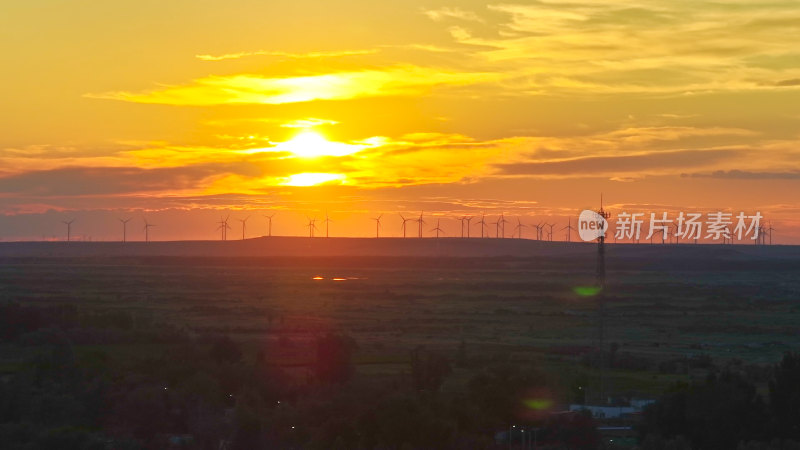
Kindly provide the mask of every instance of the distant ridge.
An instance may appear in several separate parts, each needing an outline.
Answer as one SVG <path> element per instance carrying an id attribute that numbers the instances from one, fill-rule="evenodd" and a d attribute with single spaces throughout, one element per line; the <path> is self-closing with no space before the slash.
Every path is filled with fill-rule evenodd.
<path id="1" fill-rule="evenodd" d="M 596 250 L 594 243 L 576 242 L 552 242 L 523 239 L 469 238 L 319 238 L 274 236 L 242 240 L 204 241 L 102 242 L 0 242 L 0 258 L 93 258 L 116 257 L 336 257 L 438 257 L 461 258 L 502 257 L 531 258 L 541 257 L 581 259 L 594 257 Z M 782 246 L 683 244 L 607 244 L 609 258 L 679 259 L 709 259 L 738 260 L 757 259 L 800 260 L 800 246 Z"/>

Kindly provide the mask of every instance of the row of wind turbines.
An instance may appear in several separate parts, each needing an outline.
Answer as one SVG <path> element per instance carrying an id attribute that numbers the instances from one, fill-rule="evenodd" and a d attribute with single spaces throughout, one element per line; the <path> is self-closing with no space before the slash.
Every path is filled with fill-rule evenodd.
<path id="1" fill-rule="evenodd" d="M 471 231 L 473 226 L 480 226 L 480 238 L 492 237 L 490 232 L 493 226 L 496 238 L 506 238 L 506 224 L 511 222 L 502 214 L 493 222 L 489 222 L 483 213 L 475 224 L 470 223 L 478 216 L 464 216 L 457 218 L 461 225 L 461 238 L 468 238 L 473 237 Z M 567 230 L 566 239 L 571 241 L 571 232 L 577 229 L 569 221 L 568 225 L 555 231 L 556 224 L 544 222 L 528 225 L 522 223 L 521 219 L 517 218 L 516 223 L 509 238 L 523 238 L 523 229 L 530 227 L 535 228 L 537 240 L 552 240 L 556 231 Z M 428 222 L 425 219 L 423 211 L 418 217 L 407 217 L 403 214 L 399 214 L 401 222 L 400 227 L 403 238 L 409 237 L 408 222 L 417 223 L 417 238 L 425 238 L 425 226 Z M 218 221 L 216 230 L 220 232 L 220 240 L 228 240 L 228 231 L 233 229 L 230 225 L 230 216 L 225 216 Z M 308 229 L 308 237 L 314 238 L 320 230 L 317 217 L 307 217 L 307 221 L 304 227 Z M 371 219 L 376 224 L 375 237 L 380 239 L 385 213 Z M 429 230 L 436 239 L 446 234 L 441 225 L 441 218 L 437 218 L 435 227 Z M 326 211 L 325 218 L 319 221 L 325 226 L 325 237 L 330 237 L 330 223 L 334 222 Z M 241 240 L 246 239 L 247 222 L 253 216 L 248 216 L 243 219 L 236 219 L 241 225 Z M 262 216 L 267 219 L 267 237 L 272 237 L 272 220 L 275 214 Z"/>
<path id="2" fill-rule="evenodd" d="M 120 218 L 118 219 L 121 223 L 123 229 L 122 242 L 127 242 L 127 227 L 128 223 L 133 219 L 129 218 L 124 219 Z M 66 239 L 69 243 L 72 239 L 72 225 L 76 219 L 66 220 L 61 222 L 66 225 L 67 231 L 67 237 Z M 149 242 L 149 232 L 150 228 L 157 225 L 150 223 L 145 219 L 143 217 L 144 225 L 143 229 L 145 234 L 145 242 Z"/>
<path id="3" fill-rule="evenodd" d="M 509 238 L 523 239 L 523 231 L 529 227 L 534 233 L 533 239 L 543 241 L 553 241 L 556 233 L 564 231 L 564 242 L 571 242 L 573 231 L 577 231 L 570 217 L 566 226 L 557 229 L 557 223 L 542 222 L 526 224 L 518 217 L 512 223 L 502 212 L 493 222 L 483 213 L 479 216 L 461 216 L 454 219 L 460 222 L 460 238 L 478 237 L 472 233 L 473 227 L 478 226 L 480 231 L 480 238 L 507 238 L 506 224 L 514 224 Z M 429 223 L 425 219 L 424 210 L 416 217 L 398 213 L 400 220 L 400 228 L 403 238 L 409 237 L 409 223 L 416 224 L 416 238 L 425 238 L 425 225 Z M 777 230 L 768 224 L 759 228 L 758 239 L 753 243 L 759 245 L 772 245 L 772 233 Z M 229 224 L 230 215 L 218 220 L 216 230 L 220 232 L 220 240 L 228 240 L 228 231 L 233 229 Z M 317 218 L 307 217 L 307 222 L 304 227 L 308 229 L 308 237 L 314 238 L 320 230 L 317 224 Z M 447 234 L 441 226 L 441 218 L 436 218 L 435 227 L 428 229 L 432 237 L 438 238 Z M 370 219 L 375 222 L 375 237 L 380 239 L 385 213 Z M 128 242 L 127 227 L 132 218 L 118 218 L 122 226 L 122 242 Z M 157 226 L 143 217 L 144 242 L 149 242 L 150 228 Z M 241 240 L 247 239 L 247 222 L 252 216 L 236 219 L 241 225 Z M 660 243 L 671 243 L 673 239 L 676 244 L 680 242 L 677 233 L 677 225 L 673 225 L 676 231 L 668 240 L 662 229 Z M 330 225 L 333 221 L 326 211 L 325 218 L 320 222 L 324 224 L 325 238 L 330 237 Z M 273 214 L 262 216 L 267 220 L 266 237 L 272 237 Z M 72 225 L 75 219 L 65 220 L 68 243 L 72 239 Z M 733 239 L 724 239 L 723 244 L 733 244 Z M 655 232 L 650 238 L 650 244 L 654 243 Z M 640 243 L 637 238 L 634 243 Z M 613 236 L 615 243 L 617 236 Z M 698 243 L 695 238 L 693 243 Z M 494 229 L 494 235 L 490 232 Z"/>
<path id="4" fill-rule="evenodd" d="M 471 221 L 479 216 L 463 216 L 456 218 L 460 223 L 460 238 L 472 238 L 471 230 L 473 226 L 480 226 L 480 238 L 492 237 L 490 232 L 493 225 L 495 232 L 494 238 L 506 238 L 506 224 L 513 223 L 506 219 L 504 213 L 500 214 L 496 221 L 488 222 L 484 212 L 474 225 Z M 521 219 L 517 216 L 510 238 L 523 238 L 523 230 L 530 227 L 536 228 L 536 240 L 553 240 L 555 223 L 540 222 L 536 224 L 527 225 L 522 223 Z M 401 228 L 404 238 L 407 237 L 407 222 L 417 222 L 417 237 L 423 237 L 423 230 L 425 223 L 423 212 L 418 218 L 408 218 L 401 214 Z M 441 219 L 437 217 L 436 226 L 428 231 L 435 233 L 436 238 L 445 233 L 440 224 Z M 557 231 L 568 230 L 567 240 L 571 240 L 571 231 L 577 229 L 571 225 L 571 219 L 567 225 Z M 376 237 L 379 237 L 381 215 L 371 220 L 376 220 Z"/>

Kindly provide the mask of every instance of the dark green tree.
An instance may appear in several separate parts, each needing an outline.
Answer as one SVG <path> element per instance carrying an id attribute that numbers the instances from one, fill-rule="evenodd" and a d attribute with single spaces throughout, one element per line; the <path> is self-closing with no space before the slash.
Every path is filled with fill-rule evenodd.
<path id="1" fill-rule="evenodd" d="M 785 353 L 781 362 L 776 365 L 774 369 L 773 379 L 769 382 L 769 389 L 770 405 L 774 416 L 773 427 L 773 434 L 778 437 L 800 440 L 800 353 L 792 352 Z"/>
<path id="2" fill-rule="evenodd" d="M 685 436 L 691 443 L 694 448 L 710 450 L 722 450 L 736 448 L 739 442 L 763 439 L 766 435 L 766 428 L 768 421 L 768 410 L 752 382 L 735 373 L 726 372 L 718 376 L 711 376 L 705 385 L 688 387 L 684 386 L 677 388 L 663 396 L 660 400 L 645 410 L 644 421 L 640 431 L 642 437 L 652 434 L 667 438 Z"/>

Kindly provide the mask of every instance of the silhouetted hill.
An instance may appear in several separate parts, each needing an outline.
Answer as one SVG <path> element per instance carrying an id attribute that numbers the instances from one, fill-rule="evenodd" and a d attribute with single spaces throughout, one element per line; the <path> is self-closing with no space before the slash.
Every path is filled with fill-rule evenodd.
<path id="1" fill-rule="evenodd" d="M 245 240 L 213 241 L 113 242 L 0 242 L 0 258 L 146 258 L 169 257 L 192 258 L 314 258 L 368 257 L 420 259 L 418 258 L 512 258 L 551 261 L 580 261 L 582 266 L 595 262 L 596 244 L 580 242 L 551 242 L 522 239 L 454 238 L 379 238 L 318 238 L 294 237 L 263 237 Z M 712 245 L 678 244 L 607 244 L 607 257 L 610 264 L 621 264 L 628 268 L 645 267 L 683 268 L 731 264 L 800 265 L 800 246 Z"/>

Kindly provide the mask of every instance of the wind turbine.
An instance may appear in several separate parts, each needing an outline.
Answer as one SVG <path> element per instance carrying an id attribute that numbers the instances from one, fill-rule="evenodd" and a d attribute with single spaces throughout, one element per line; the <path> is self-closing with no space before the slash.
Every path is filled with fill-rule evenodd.
<path id="1" fill-rule="evenodd" d="M 571 231 L 575 230 L 575 228 L 571 226 L 571 218 L 568 218 L 568 225 L 560 230 L 565 230 L 566 228 L 567 232 L 566 236 L 567 238 L 567 242 L 571 242 Z"/>
<path id="2" fill-rule="evenodd" d="M 481 238 L 484 238 L 485 229 L 487 225 L 487 223 L 485 221 L 485 213 L 482 213 L 481 216 L 481 220 L 476 223 L 479 225 L 480 225 L 481 231 Z"/>
<path id="3" fill-rule="evenodd" d="M 444 231 L 440 228 L 440 219 L 437 219 L 437 226 L 430 231 L 436 231 L 436 236 L 437 240 L 439 238 L 439 234 L 442 233 L 443 235 Z"/>
<path id="4" fill-rule="evenodd" d="M 467 234 L 467 238 L 470 238 L 470 234 L 471 220 L 474 218 L 471 216 L 466 216 L 465 219 L 467 223 L 467 227 L 466 230 Z"/>
<path id="5" fill-rule="evenodd" d="M 504 213 L 501 213 L 500 217 L 498 221 L 498 226 L 500 227 L 501 235 L 502 238 L 505 238 L 505 224 L 509 222 L 509 221 L 504 218 Z"/>
<path id="6" fill-rule="evenodd" d="M 277 213 L 274 213 L 270 215 L 264 215 L 264 217 L 268 219 L 268 237 L 271 237 L 272 220 L 273 216 Z"/>
<path id="7" fill-rule="evenodd" d="M 314 231 L 318 229 L 315 223 L 316 219 L 317 218 L 312 219 L 307 217 L 309 221 L 307 225 L 306 225 L 309 229 L 309 237 L 312 238 L 314 237 Z"/>
<path id="8" fill-rule="evenodd" d="M 464 235 L 464 223 L 466 219 L 466 215 L 461 217 L 456 220 L 459 220 L 461 225 L 461 236 L 463 239 Z"/>
<path id="9" fill-rule="evenodd" d="M 329 223 L 333 221 L 329 218 L 327 211 L 325 213 L 325 218 L 323 222 L 325 223 L 326 231 L 326 236 L 324 237 L 328 238 L 329 236 Z"/>
<path id="10" fill-rule="evenodd" d="M 131 219 L 132 218 L 124 219 L 120 219 L 122 218 L 118 219 L 123 225 L 123 243 L 126 242 L 126 230 L 127 224 Z"/>
<path id="11" fill-rule="evenodd" d="M 520 219 L 518 217 L 517 220 L 517 224 L 515 227 L 515 233 L 517 233 L 517 237 L 522 240 L 522 229 L 528 226 L 523 224 L 522 224 Z"/>
<path id="12" fill-rule="evenodd" d="M 401 226 L 404 239 L 406 236 L 406 223 L 413 220 L 414 219 L 405 218 L 401 213 L 400 216 L 402 220 L 402 224 Z"/>
<path id="13" fill-rule="evenodd" d="M 150 228 L 156 225 L 152 224 L 151 224 L 145 219 L 143 219 L 145 223 L 144 227 L 145 235 L 145 242 L 149 242 L 149 228 Z"/>
<path id="14" fill-rule="evenodd" d="M 248 219 L 249 221 L 250 216 L 246 217 L 248 218 L 242 219 L 236 219 L 242 223 L 242 240 L 245 240 L 246 223 Z"/>
<path id="15" fill-rule="evenodd" d="M 496 229 L 496 238 L 499 238 L 500 236 L 500 222 L 499 220 L 495 222 L 490 222 L 489 225 L 494 225 Z"/>
<path id="16" fill-rule="evenodd" d="M 540 222 L 533 226 L 536 228 L 536 238 L 537 242 L 542 240 L 542 235 L 544 231 L 544 222 Z"/>
<path id="17" fill-rule="evenodd" d="M 71 225 L 74 221 L 74 219 L 71 219 L 67 221 L 63 221 L 61 222 L 67 225 L 67 242 L 70 242 L 71 238 Z"/>
<path id="18" fill-rule="evenodd" d="M 424 211 L 421 211 L 419 218 L 416 220 L 418 224 L 418 237 L 421 238 L 423 237 L 423 225 L 426 223 L 423 218 Z"/>
<path id="19" fill-rule="evenodd" d="M 548 235 L 549 241 L 552 241 L 553 239 L 553 228 L 555 225 L 555 223 L 551 224 L 546 224 L 550 229 Z"/>
<path id="20" fill-rule="evenodd" d="M 759 224 L 756 230 L 755 229 L 756 234 L 756 238 L 754 240 L 754 245 L 767 245 L 767 236 L 769 233 L 769 241 L 771 245 L 771 230 L 775 230 L 771 226 L 771 224 L 766 223 L 763 225 Z"/>
<path id="21" fill-rule="evenodd" d="M 221 240 L 225 241 L 226 239 L 227 241 L 227 230 L 231 228 L 228 224 L 229 216 L 228 216 L 223 219 L 221 217 L 221 219 L 218 223 L 219 225 L 217 229 L 221 230 Z"/>
<path id="22" fill-rule="evenodd" d="M 772 232 L 776 230 L 771 226 L 771 222 L 768 222 L 768 228 L 765 229 L 766 232 L 767 230 L 769 237 L 769 245 L 772 245 Z"/>
<path id="23" fill-rule="evenodd" d="M 379 238 L 379 233 L 381 226 L 381 222 L 380 222 L 383 215 L 384 214 L 381 214 L 376 218 L 371 219 L 376 221 L 376 238 Z"/>

